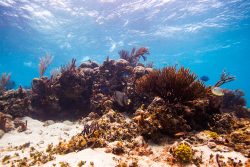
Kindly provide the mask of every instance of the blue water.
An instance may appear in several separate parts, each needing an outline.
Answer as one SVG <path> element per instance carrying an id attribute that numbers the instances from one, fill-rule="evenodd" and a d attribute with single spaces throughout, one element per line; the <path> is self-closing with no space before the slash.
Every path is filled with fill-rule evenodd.
<path id="1" fill-rule="evenodd" d="M 246 95 L 246 99 L 250 102 L 250 0 L 137 0 L 34 0 L 0 0 L 0 73 L 5 72 L 11 72 L 12 78 L 18 85 L 29 86 L 33 77 L 39 77 L 38 68 L 39 58 L 48 53 L 54 56 L 53 62 L 47 72 L 49 76 L 50 71 L 68 62 L 73 58 L 77 59 L 78 63 L 89 59 L 101 62 L 108 56 L 115 59 L 119 58 L 117 52 L 121 49 L 130 49 L 133 47 L 145 46 L 149 48 L 151 53 L 147 60 L 154 62 L 155 67 L 159 68 L 164 66 L 177 64 L 188 67 L 200 76 L 206 75 L 211 79 L 205 84 L 212 85 L 218 80 L 223 69 L 225 69 L 229 72 L 237 77 L 236 81 L 224 85 L 224 88 L 235 89 L 240 89 L 244 91 Z"/>

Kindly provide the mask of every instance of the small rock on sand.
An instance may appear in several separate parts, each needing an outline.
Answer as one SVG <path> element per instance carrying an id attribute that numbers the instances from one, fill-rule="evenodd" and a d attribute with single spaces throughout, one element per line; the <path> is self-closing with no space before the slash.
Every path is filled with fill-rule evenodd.
<path id="1" fill-rule="evenodd" d="M 43 126 L 47 126 L 51 125 L 55 123 L 53 120 L 48 120 L 44 122 Z"/>
<path id="2" fill-rule="evenodd" d="M 216 147 L 216 143 L 212 142 L 208 142 L 207 146 L 211 149 Z"/>
<path id="3" fill-rule="evenodd" d="M 64 124 L 69 126 L 73 125 L 73 122 L 71 122 L 67 120 L 62 122 L 64 123 Z"/>

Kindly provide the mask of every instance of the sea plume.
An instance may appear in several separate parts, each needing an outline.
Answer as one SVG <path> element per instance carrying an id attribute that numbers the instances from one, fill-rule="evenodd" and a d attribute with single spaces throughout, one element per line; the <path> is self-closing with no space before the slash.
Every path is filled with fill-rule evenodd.
<path id="1" fill-rule="evenodd" d="M 181 68 L 177 70 L 175 66 L 170 66 L 172 67 L 168 67 L 161 69 L 163 70 L 155 70 L 146 75 L 139 79 L 136 83 L 136 91 L 140 94 L 144 94 L 148 96 L 152 96 L 153 97 L 158 96 L 162 98 L 166 101 L 170 103 L 174 103 L 191 101 L 196 99 L 199 98 L 205 97 L 206 93 L 206 89 L 204 85 L 199 80 L 195 80 L 198 78 L 197 77 L 193 72 L 192 74 L 188 68 L 181 67 Z"/>
<path id="2" fill-rule="evenodd" d="M 39 70 L 40 78 L 43 76 L 46 70 L 51 63 L 53 59 L 53 56 L 49 55 L 51 54 L 46 54 L 44 57 L 40 58 L 39 66 Z"/>
<path id="3" fill-rule="evenodd" d="M 145 62 L 147 58 L 146 55 L 147 54 L 149 54 L 149 52 L 148 48 L 142 47 L 138 49 L 134 48 L 131 50 L 130 55 L 128 51 L 124 50 L 119 51 L 120 58 L 123 59 L 127 60 L 132 66 L 136 66 L 138 63 L 140 58 L 142 57 Z"/>
<path id="4" fill-rule="evenodd" d="M 10 80 L 11 75 L 6 73 L 3 73 L 0 79 L 0 92 L 4 91 L 6 88 L 6 86 Z"/>

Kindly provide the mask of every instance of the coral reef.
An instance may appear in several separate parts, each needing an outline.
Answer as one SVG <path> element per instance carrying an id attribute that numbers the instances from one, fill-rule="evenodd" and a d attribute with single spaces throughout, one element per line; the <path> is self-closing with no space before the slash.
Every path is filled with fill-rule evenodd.
<path id="1" fill-rule="evenodd" d="M 109 60 L 107 57 L 107 60 L 102 63 L 104 64 L 100 66 L 97 71 L 93 85 L 93 96 L 91 97 L 92 111 L 96 111 L 103 112 L 113 107 L 113 104 L 117 102 L 117 101 L 114 97 L 116 91 L 121 92 L 125 92 L 126 90 L 127 85 L 127 81 L 132 74 L 132 69 L 133 69 L 126 60 L 118 60 L 117 62 L 113 60 Z M 119 97 L 121 102 L 122 100 L 126 95 Z M 121 104 L 123 105 L 123 101 Z"/>
<path id="2" fill-rule="evenodd" d="M 133 119 L 138 125 L 139 130 L 143 135 L 156 136 L 158 136 L 154 134 L 160 132 L 167 134 L 174 134 L 176 133 L 190 130 L 191 128 L 181 114 L 179 116 L 178 112 L 182 109 L 177 106 L 172 106 L 167 103 L 162 99 L 158 97 L 156 97 L 149 106 L 148 106 L 146 111 L 139 109 L 136 111 L 135 116 Z"/>
<path id="3" fill-rule="evenodd" d="M 101 115 L 100 116 L 111 110 L 133 114 L 134 121 L 138 127 L 140 134 L 152 136 L 156 133 L 168 134 L 178 136 L 178 134 L 187 132 L 193 130 L 210 129 L 219 133 L 225 133 L 234 130 L 232 128 L 234 116 L 241 117 L 249 116 L 249 113 L 245 106 L 244 94 L 238 90 L 234 91 L 224 90 L 224 97 L 216 96 L 211 93 L 211 87 L 205 87 L 201 81 L 197 80 L 197 76 L 187 68 L 181 67 L 177 69 L 177 66 L 166 67 L 161 70 L 155 70 L 138 63 L 141 57 L 146 61 L 146 55 L 149 54 L 148 48 L 142 47 L 137 50 L 134 47 L 130 53 L 123 50 L 119 52 L 121 59 L 115 61 L 108 58 L 100 65 L 92 61 L 83 62 L 78 68 L 74 59 L 68 64 L 61 67 L 60 71 L 53 71 L 50 78 L 43 76 L 48 66 L 52 62 L 52 57 L 48 55 L 40 59 L 40 78 L 33 79 L 31 92 L 20 87 L 18 90 L 5 91 L 0 97 L 0 108 L 3 113 L 9 114 L 15 117 L 29 115 L 39 118 L 78 118 L 87 116 L 91 112 Z M 216 87 L 236 79 L 224 71 L 221 76 L 220 80 L 215 84 Z M 2 86 L 9 79 L 9 75 L 5 74 L 2 78 Z M 233 113 L 230 116 L 223 113 Z"/>
<path id="4" fill-rule="evenodd" d="M 48 55 L 39 60 L 40 78 L 33 78 L 31 90 L 20 87 L 16 90 L 6 90 L 6 84 L 10 79 L 10 75 L 3 74 L 0 83 L 0 129 L 5 132 L 16 129 L 21 132 L 27 130 L 27 122 L 23 122 L 17 117 L 29 116 L 41 119 L 50 119 L 44 126 L 50 126 L 53 119 L 68 119 L 81 120 L 82 129 L 66 140 L 62 140 L 57 144 L 49 144 L 45 152 L 32 150 L 28 162 L 26 157 L 18 160 L 16 164 L 26 166 L 39 165 L 44 164 L 54 159 L 54 155 L 81 151 L 86 148 L 105 147 L 105 151 L 122 157 L 128 155 L 132 157 L 145 156 L 150 157 L 154 150 L 149 147 L 149 141 L 160 143 L 166 139 L 172 144 L 177 141 L 170 149 L 171 154 L 166 158 L 168 162 L 179 163 L 192 163 L 198 166 L 202 160 L 201 156 L 195 156 L 194 145 L 207 143 L 207 148 L 215 150 L 221 149 L 220 145 L 227 147 L 222 149 L 234 150 L 242 153 L 245 157 L 249 157 L 249 110 L 244 99 L 244 93 L 239 90 L 228 90 L 220 88 L 220 86 L 236 79 L 224 71 L 219 81 L 212 87 L 206 87 L 188 68 L 172 66 L 157 70 L 152 68 L 152 64 L 144 65 L 140 63 L 140 58 L 146 59 L 146 55 L 150 53 L 147 48 L 142 47 L 137 50 L 135 48 L 130 52 L 122 50 L 119 54 L 121 59 L 115 61 L 108 58 L 101 64 L 89 60 L 77 66 L 75 58 L 68 64 L 52 72 L 50 78 L 44 75 L 53 58 Z M 211 160 L 218 164 L 225 164 L 234 163 L 234 160 L 227 163 L 222 161 L 220 155 L 212 155 Z M 120 158 L 117 166 L 126 166 L 129 162 Z M 11 157 L 5 156 L 3 164 L 9 164 Z M 131 164 L 138 166 L 137 158 Z M 61 162 L 61 166 L 68 166 L 67 162 Z M 80 161 L 77 166 L 81 166 L 86 162 Z M 170 146 L 166 146 L 168 151 Z"/>
<path id="5" fill-rule="evenodd" d="M 220 110 L 222 111 L 220 112 L 234 113 L 236 116 L 241 118 L 248 117 L 250 118 L 250 113 L 247 109 L 246 106 L 246 102 L 243 96 L 244 96 L 244 94 L 240 89 L 239 91 L 238 89 L 234 91 L 230 90 L 225 90 Z"/>
<path id="6" fill-rule="evenodd" d="M 207 129 L 209 126 L 212 130 L 225 133 L 219 130 L 223 123 L 223 129 L 229 129 L 230 123 L 224 120 L 230 121 L 232 119 L 225 119 L 223 113 L 232 113 L 239 117 L 245 117 L 250 115 L 246 107 L 242 92 L 238 90 L 234 91 L 224 90 L 224 96 L 220 97 L 216 96 L 211 93 L 211 87 L 205 87 L 201 81 L 197 80 L 197 76 L 187 68 L 181 67 L 178 69 L 174 66 L 164 68 L 161 70 L 155 70 L 138 63 L 141 57 L 146 61 L 146 55 L 150 53 L 147 48 L 142 47 L 137 50 L 134 47 L 130 53 L 123 50 L 119 52 L 121 59 L 115 61 L 108 58 L 100 65 L 92 61 L 83 62 L 78 68 L 74 59 L 68 64 L 61 67 L 60 71 L 55 72 L 49 77 L 43 76 L 48 66 L 52 60 L 52 56 L 48 55 L 40 59 L 40 78 L 33 79 L 31 91 L 21 88 L 14 90 L 3 92 L 0 98 L 0 108 L 2 112 L 9 114 L 15 117 L 29 115 L 39 118 L 61 118 L 86 117 L 91 111 L 100 115 L 111 110 L 132 113 L 136 111 L 134 118 L 142 134 L 152 134 L 160 132 L 171 134 L 193 130 Z M 215 84 L 216 87 L 220 86 L 235 79 L 235 78 L 224 71 L 221 76 L 220 80 Z M 5 85 L 11 75 L 3 74 L 1 81 L 1 85 Z"/>
<path id="7" fill-rule="evenodd" d="M 100 67 L 95 70 L 96 72 L 94 78 L 93 89 L 92 93 L 91 102 L 92 111 L 102 113 L 111 108 L 121 111 L 128 111 L 126 112 L 134 111 L 137 107 L 141 105 L 142 98 L 135 93 L 135 86 L 134 84 L 136 80 L 147 73 L 153 69 L 141 66 L 133 67 L 128 61 L 124 59 L 120 59 L 116 61 L 111 59 L 107 58 Z"/>
<path id="8" fill-rule="evenodd" d="M 90 61 L 82 63 L 79 67 L 76 67 L 76 60 L 74 59 L 67 65 L 62 67 L 60 72 L 53 72 L 50 78 L 45 77 L 35 78 L 32 82 L 32 93 L 31 104 L 35 111 L 39 114 L 45 113 L 49 116 L 53 115 L 64 115 L 61 113 L 72 115 L 86 116 L 91 111 L 101 114 L 112 108 L 116 110 L 124 111 L 135 110 L 137 106 L 141 105 L 140 97 L 138 97 L 134 90 L 134 81 L 153 69 L 140 66 L 133 67 L 127 60 L 121 59 L 117 61 L 107 59 L 100 67 L 97 63 Z M 146 53 L 145 49 L 140 49 L 133 54 L 136 59 Z"/>
<path id="9" fill-rule="evenodd" d="M 38 115 L 42 115 L 47 114 L 45 116 L 63 117 L 65 113 L 70 117 L 77 115 L 84 116 L 84 112 L 89 111 L 89 101 L 91 93 L 92 80 L 92 76 L 86 72 L 84 72 L 81 68 L 77 68 L 75 64 L 76 60 L 72 59 L 71 63 L 61 68 L 61 72 L 55 76 L 55 74 L 50 77 L 50 80 L 46 77 L 37 78 L 33 79 L 32 84 L 32 92 L 31 103 L 32 107 L 36 110 Z"/>
<path id="10" fill-rule="evenodd" d="M 163 132 L 161 133 L 174 135 L 175 133 L 184 132 L 192 130 L 197 130 L 206 128 L 208 126 L 209 114 L 210 116 L 209 110 L 208 89 L 200 81 L 196 80 L 196 75 L 191 73 L 189 69 L 186 69 L 182 67 L 178 70 L 174 67 L 168 67 L 161 70 L 155 70 L 137 80 L 136 85 L 136 90 L 142 97 L 143 95 L 151 99 L 153 99 L 145 109 L 141 109 L 141 108 L 136 111 L 134 119 L 137 123 L 142 132 L 142 134 L 146 135 L 155 136 L 154 133 Z"/>
<path id="11" fill-rule="evenodd" d="M 0 111 L 4 113 L 12 115 L 13 117 L 17 117 L 30 116 L 31 112 L 30 103 L 30 96 L 31 92 L 28 90 L 26 90 L 21 87 L 20 87 L 16 90 L 12 90 L 6 91 L 1 95 L 0 96 Z"/>

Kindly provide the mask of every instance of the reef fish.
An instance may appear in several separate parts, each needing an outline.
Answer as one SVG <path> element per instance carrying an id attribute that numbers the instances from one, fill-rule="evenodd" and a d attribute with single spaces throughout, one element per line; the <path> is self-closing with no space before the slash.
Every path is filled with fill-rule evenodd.
<path id="1" fill-rule="evenodd" d="M 179 132 L 173 135 L 176 137 L 182 137 L 187 135 L 187 132 Z"/>
<path id="2" fill-rule="evenodd" d="M 204 75 L 205 76 L 200 77 L 200 81 L 201 80 L 205 82 L 207 82 L 209 79 L 209 77 Z"/>
<path id="3" fill-rule="evenodd" d="M 114 95 L 114 99 L 121 107 L 122 105 L 122 107 L 130 104 L 130 101 L 125 93 L 120 91 L 115 91 Z"/>
<path id="4" fill-rule="evenodd" d="M 224 94 L 224 90 L 222 88 L 218 87 L 213 87 L 211 90 L 214 95 L 219 96 L 223 96 Z"/>

